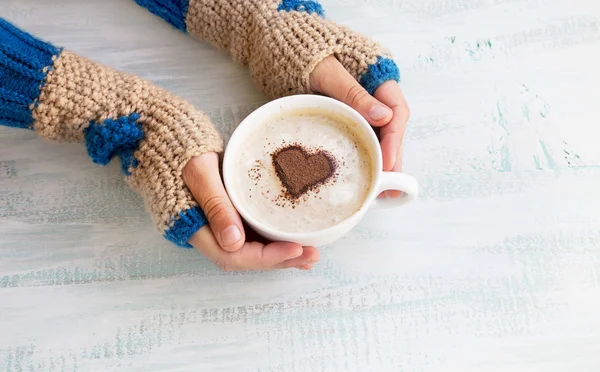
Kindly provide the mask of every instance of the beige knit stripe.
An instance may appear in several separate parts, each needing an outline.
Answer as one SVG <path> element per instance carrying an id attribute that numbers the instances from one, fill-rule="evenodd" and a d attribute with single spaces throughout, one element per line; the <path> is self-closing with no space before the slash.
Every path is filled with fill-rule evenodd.
<path id="1" fill-rule="evenodd" d="M 329 55 L 334 55 L 357 80 L 367 71 L 368 66 L 376 62 L 378 56 L 390 57 L 389 53 L 373 41 L 345 27 L 314 14 L 294 11 L 289 12 L 276 10 L 281 0 L 190 0 L 186 20 L 187 31 L 198 38 L 209 42 L 221 49 L 229 52 L 237 62 L 250 66 L 252 78 L 259 89 L 272 98 L 293 94 L 311 93 L 309 77 L 316 65 Z"/>
<path id="2" fill-rule="evenodd" d="M 183 181 L 182 169 L 190 158 L 206 152 L 223 152 L 223 144 L 220 135 L 207 116 L 196 110 L 193 106 L 168 92 L 132 75 L 119 72 L 86 59 L 68 51 L 63 51 L 48 74 L 40 95 L 39 103 L 33 112 L 34 128 L 39 135 L 50 140 L 65 141 L 83 141 L 83 129 L 87 127 L 90 121 L 101 122 L 108 118 L 115 119 L 135 113 L 140 113 L 139 123 L 145 132 L 145 136 L 134 155 L 139 161 L 139 167 L 130 170 L 132 175 L 126 179 L 130 186 L 141 194 L 159 230 L 163 233 L 175 215 L 197 205 Z"/>

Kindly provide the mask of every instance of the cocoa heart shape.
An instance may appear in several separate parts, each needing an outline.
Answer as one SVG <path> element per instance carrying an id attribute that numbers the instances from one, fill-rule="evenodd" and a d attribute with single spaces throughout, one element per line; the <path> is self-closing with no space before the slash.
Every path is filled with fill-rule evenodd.
<path id="1" fill-rule="evenodd" d="M 335 172 L 335 159 L 327 153 L 323 151 L 317 151 L 310 154 L 302 147 L 297 145 L 293 145 L 282 148 L 272 155 L 273 163 L 278 176 L 292 198 L 296 199 L 312 188 L 327 181 Z"/>

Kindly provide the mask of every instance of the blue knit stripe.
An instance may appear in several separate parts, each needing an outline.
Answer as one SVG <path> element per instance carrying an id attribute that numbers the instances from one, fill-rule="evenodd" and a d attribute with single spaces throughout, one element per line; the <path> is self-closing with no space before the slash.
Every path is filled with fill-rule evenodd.
<path id="1" fill-rule="evenodd" d="M 165 238 L 170 241 L 181 247 L 188 248 L 192 248 L 188 241 L 194 233 L 204 226 L 208 224 L 208 222 L 200 207 L 197 206 L 190 209 L 185 210 L 179 213 L 177 217 L 172 220 L 173 224 L 164 234 Z"/>
<path id="2" fill-rule="evenodd" d="M 0 86 L 0 100 L 17 104 L 25 105 L 29 103 L 29 98 L 25 95 L 14 92 L 4 88 L 4 87 Z"/>
<path id="3" fill-rule="evenodd" d="M 127 116 L 123 116 L 115 120 L 111 119 L 106 119 L 102 123 L 94 122 L 90 122 L 89 126 L 84 129 L 84 136 L 88 153 L 94 163 L 102 165 L 108 164 L 114 156 L 119 156 L 121 160 L 122 170 L 123 174 L 129 176 L 131 173 L 129 169 L 138 167 L 139 162 L 134 156 L 134 152 L 138 149 L 139 143 L 144 137 L 144 133 L 140 124 L 137 122 L 140 117 L 139 113 L 134 113 Z"/>
<path id="4" fill-rule="evenodd" d="M 4 19 L 0 17 L 0 125 L 24 128 L 32 128 L 33 122 L 32 109 L 37 103 L 45 78 L 53 63 L 53 57 L 60 53 L 60 49 L 33 36 L 19 29 Z"/>
<path id="5" fill-rule="evenodd" d="M 188 31 L 185 22 L 189 4 L 189 0 L 135 0 L 137 4 L 148 9 L 152 13 L 162 18 L 176 28 L 184 32 Z"/>
<path id="6" fill-rule="evenodd" d="M 20 49 L 27 52 L 34 49 L 47 54 L 53 55 L 58 53 L 58 48 L 49 43 L 45 42 L 30 34 L 22 30 L 0 17 L 0 32 L 6 34 L 2 36 L 3 43 L 13 45 L 16 49 Z"/>
<path id="7" fill-rule="evenodd" d="M 305 0 L 282 0 L 278 7 L 278 11 L 285 11 L 289 12 L 291 11 L 306 12 L 310 14 L 316 13 L 318 16 L 325 17 L 324 11 L 321 5 L 317 1 Z"/>
<path id="8" fill-rule="evenodd" d="M 367 72 L 362 76 L 360 78 L 359 82 L 368 93 L 372 95 L 380 85 L 387 81 L 394 80 L 398 82 L 400 81 L 400 72 L 394 61 L 390 59 L 379 56 L 377 62 L 369 66 Z"/>
<path id="9" fill-rule="evenodd" d="M 0 102 L 0 119 L 3 125 L 10 126 L 22 127 L 22 123 L 30 121 L 31 117 L 30 113 L 24 110 L 23 111 L 23 106 L 15 103 L 7 102 Z M 15 123 L 12 125 L 9 123 Z"/>

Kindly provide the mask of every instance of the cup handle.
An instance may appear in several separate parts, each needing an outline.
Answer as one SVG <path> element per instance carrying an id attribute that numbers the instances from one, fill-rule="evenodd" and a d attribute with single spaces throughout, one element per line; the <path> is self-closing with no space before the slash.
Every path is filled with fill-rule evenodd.
<path id="1" fill-rule="evenodd" d="M 382 172 L 378 189 L 378 195 L 382 192 L 388 190 L 397 190 L 403 193 L 397 198 L 376 198 L 373 204 L 373 208 L 380 209 L 388 209 L 401 206 L 417 198 L 419 189 L 417 180 L 413 177 L 404 173 L 390 172 Z"/>

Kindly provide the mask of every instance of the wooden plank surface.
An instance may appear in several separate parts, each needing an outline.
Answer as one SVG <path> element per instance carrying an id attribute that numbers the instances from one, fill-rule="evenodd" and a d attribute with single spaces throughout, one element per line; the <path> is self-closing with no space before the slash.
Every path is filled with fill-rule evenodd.
<path id="1" fill-rule="evenodd" d="M 368 34 L 391 47 L 402 70 L 404 90 L 413 112 L 405 141 L 405 170 L 420 179 L 422 199 L 401 210 L 370 215 L 342 241 L 322 249 L 322 260 L 311 272 L 223 273 L 193 251 L 175 248 L 156 235 L 138 197 L 123 184 L 116 162 L 103 169 L 92 164 L 81 145 L 60 145 L 39 140 L 32 132 L 0 127 L 0 371 L 358 371 L 597 372 L 600 367 L 600 118 L 597 111 L 600 94 L 600 3 L 596 0 L 323 0 L 329 17 Z M 216 50 L 177 31 L 128 0 L 0 0 L 0 15 L 48 40 L 116 68 L 141 75 L 177 93 L 208 112 L 226 135 L 264 98 L 252 87 L 247 71 Z"/>

